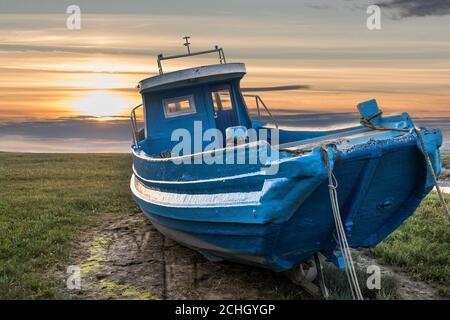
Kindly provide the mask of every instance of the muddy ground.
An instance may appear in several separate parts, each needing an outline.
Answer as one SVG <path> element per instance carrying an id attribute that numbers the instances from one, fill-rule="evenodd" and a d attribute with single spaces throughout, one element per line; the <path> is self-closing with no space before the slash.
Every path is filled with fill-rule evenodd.
<path id="1" fill-rule="evenodd" d="M 410 276 L 394 267 L 383 265 L 377 260 L 370 257 L 358 251 L 354 250 L 353 253 L 357 267 L 366 270 L 369 265 L 376 265 L 380 267 L 382 275 L 387 275 L 391 276 L 396 280 L 398 287 L 398 299 L 407 300 L 436 300 L 443 299 L 438 294 L 437 290 L 426 283 L 425 282 L 413 280 Z"/>
<path id="2" fill-rule="evenodd" d="M 142 214 L 113 214 L 105 216 L 100 225 L 84 231 L 78 241 L 74 244 L 69 263 L 81 267 L 81 290 L 62 289 L 64 297 L 73 299 L 310 299 L 311 297 L 299 287 L 293 284 L 285 275 L 262 269 L 225 262 L 210 262 L 193 250 L 181 246 L 169 239 L 163 237 Z M 362 267 L 375 263 L 381 267 L 382 273 L 394 275 L 399 284 L 399 297 L 403 299 L 438 299 L 436 291 L 425 283 L 413 281 L 406 275 L 386 266 L 382 266 L 376 261 L 358 253 L 356 261 Z M 60 267 L 59 273 L 64 284 L 66 280 L 65 268 Z"/>
<path id="3" fill-rule="evenodd" d="M 114 214 L 103 220 L 101 225 L 85 231 L 77 242 L 69 261 L 71 265 L 79 265 L 81 269 L 81 290 L 69 291 L 70 298 L 93 299 L 102 298 L 162 299 L 305 299 L 307 295 L 283 275 L 266 270 L 225 262 L 210 262 L 193 250 L 180 246 L 175 242 L 162 236 L 142 214 Z"/>

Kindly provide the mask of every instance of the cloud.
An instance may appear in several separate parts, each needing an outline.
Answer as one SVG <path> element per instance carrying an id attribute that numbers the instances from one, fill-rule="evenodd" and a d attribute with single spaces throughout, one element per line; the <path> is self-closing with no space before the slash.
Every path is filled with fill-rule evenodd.
<path id="1" fill-rule="evenodd" d="M 98 71 L 94 70 L 76 69 L 62 69 L 42 68 L 36 67 L 32 68 L 24 67 L 10 67 L 0 66 L 0 71 L 10 72 L 35 73 L 47 73 L 70 74 L 107 74 L 130 75 L 146 75 L 144 76 L 153 75 L 157 75 L 157 73 L 152 73 L 147 71 L 117 70 L 106 70 Z"/>
<path id="2" fill-rule="evenodd" d="M 40 120 L 34 120 L 19 122 L 0 122 L 0 136 L 5 135 L 10 135 L 27 137 L 31 138 L 46 139 L 56 138 L 63 139 L 89 139 L 121 141 L 131 141 L 131 133 L 130 124 L 128 118 L 120 117 L 114 117 L 114 120 L 102 121 L 95 117 L 89 116 L 76 116 L 74 117 L 64 117 L 56 119 Z"/>
<path id="3" fill-rule="evenodd" d="M 217 0 L 190 0 L 187 6 L 186 1 L 172 0 L 158 1 L 160 0 L 135 0 L 131 1 L 115 0 L 79 0 L 75 1 L 71 0 L 41 0 L 37 1 L 23 0 L 0 0 L 0 12 L 7 13 L 65 13 L 67 7 L 72 4 L 78 5 L 81 9 L 81 13 L 98 14 L 137 14 L 160 15 L 172 15 L 175 13 L 182 15 L 213 15 L 217 16 L 222 15 L 245 16 L 262 15 L 272 15 L 285 14 L 296 15 L 300 13 L 305 6 L 303 1 L 293 0 L 251 0 L 247 1 L 237 0 L 229 0 L 225 1 Z M 309 4 L 320 0 L 309 0 Z"/>
<path id="4" fill-rule="evenodd" d="M 101 91 L 115 92 L 126 93 L 135 93 L 139 91 L 134 87 L 101 88 L 87 87 L 63 86 L 54 87 L 50 86 L 34 86 L 32 87 L 25 87 L 21 88 L 17 87 L 0 87 L 0 95 L 9 93 L 20 94 L 27 94 L 36 95 L 40 93 L 72 92 L 78 92 Z"/>
<path id="5" fill-rule="evenodd" d="M 279 91 L 284 91 L 297 90 L 308 89 L 311 87 L 308 85 L 284 85 L 286 86 L 281 86 L 261 87 L 255 87 L 241 88 L 241 91 L 246 92 L 260 92 Z"/>
<path id="6" fill-rule="evenodd" d="M 15 52 L 37 52 L 60 53 L 64 53 L 77 54 L 81 53 L 90 54 L 98 54 L 121 55 L 126 55 L 147 56 L 151 55 L 156 56 L 160 51 L 153 51 L 150 49 L 140 49 L 112 47 L 87 46 L 65 45 L 43 45 L 29 44 L 7 43 L 2 43 L 0 46 L 0 51 Z"/>
<path id="7" fill-rule="evenodd" d="M 384 0 L 376 4 L 381 7 L 389 9 L 393 11 L 396 17 L 404 18 L 407 17 L 419 17 L 430 16 L 437 15 L 435 16 L 450 15 L 450 0 Z"/>

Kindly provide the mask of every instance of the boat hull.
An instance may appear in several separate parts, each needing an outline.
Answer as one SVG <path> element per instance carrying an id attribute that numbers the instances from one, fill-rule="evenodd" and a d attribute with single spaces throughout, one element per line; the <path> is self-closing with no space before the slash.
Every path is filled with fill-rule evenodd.
<path id="1" fill-rule="evenodd" d="M 256 174 L 253 167 L 246 173 L 242 166 L 238 175 L 226 177 L 219 183 L 215 177 L 179 184 L 175 181 L 155 181 L 142 176 L 145 172 L 146 160 L 135 156 L 134 169 L 131 186 L 135 200 L 157 229 L 166 236 L 184 245 L 197 250 L 211 260 L 222 259 L 269 268 L 275 271 L 284 271 L 307 259 L 317 252 L 321 252 L 333 260 L 337 246 L 333 235 L 335 228 L 328 191 L 327 172 L 318 145 L 305 154 L 284 159 L 276 176 Z M 342 217 L 350 247 L 374 247 L 414 212 L 420 202 L 433 187 L 424 158 L 413 133 L 379 132 L 369 136 L 350 139 L 343 145 L 337 144 L 335 155 L 332 160 L 333 171 L 339 184 L 337 188 Z M 439 130 L 430 130 L 425 137 L 427 150 L 431 157 L 436 171 L 440 171 L 439 149 L 442 138 Z"/>

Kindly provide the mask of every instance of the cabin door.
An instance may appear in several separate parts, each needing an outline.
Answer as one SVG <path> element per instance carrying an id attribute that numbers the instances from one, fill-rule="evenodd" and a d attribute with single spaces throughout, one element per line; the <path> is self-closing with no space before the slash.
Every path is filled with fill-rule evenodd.
<path id="1" fill-rule="evenodd" d="M 238 120 L 236 114 L 235 106 L 232 97 L 231 85 L 221 85 L 219 86 L 215 86 L 210 89 L 211 93 L 211 97 L 213 102 L 214 111 L 214 115 L 216 122 L 216 126 L 222 133 L 225 140 L 225 132 L 228 127 L 239 126 Z"/>

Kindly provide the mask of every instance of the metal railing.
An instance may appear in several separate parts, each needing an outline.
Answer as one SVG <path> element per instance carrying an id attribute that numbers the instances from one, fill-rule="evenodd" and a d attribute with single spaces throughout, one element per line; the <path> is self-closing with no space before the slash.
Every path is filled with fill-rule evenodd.
<path id="1" fill-rule="evenodd" d="M 137 124 L 136 115 L 136 110 L 144 105 L 140 104 L 138 106 L 134 107 L 131 111 L 130 118 L 133 136 L 133 142 L 136 147 L 139 148 L 138 142 L 140 141 L 139 138 L 139 132 Z"/>
<path id="2" fill-rule="evenodd" d="M 258 116 L 258 119 L 261 120 L 261 117 L 260 104 L 262 105 L 275 125 L 278 130 L 279 125 L 277 120 L 276 119 L 272 114 L 267 106 L 264 102 L 259 95 L 255 95 L 245 94 L 244 97 L 254 98 L 255 99 Z"/>
<path id="3" fill-rule="evenodd" d="M 162 66 L 161 61 L 166 60 L 175 59 L 194 56 L 207 54 L 214 53 L 218 52 L 219 60 L 220 64 L 226 64 L 226 60 L 223 48 L 220 48 L 216 45 L 213 49 L 204 51 L 196 52 L 191 52 L 188 45 L 188 52 L 187 54 L 183 54 L 170 56 L 164 56 L 163 54 L 159 54 L 157 57 L 157 62 L 160 76 L 161 75 L 163 74 L 163 70 Z"/>

